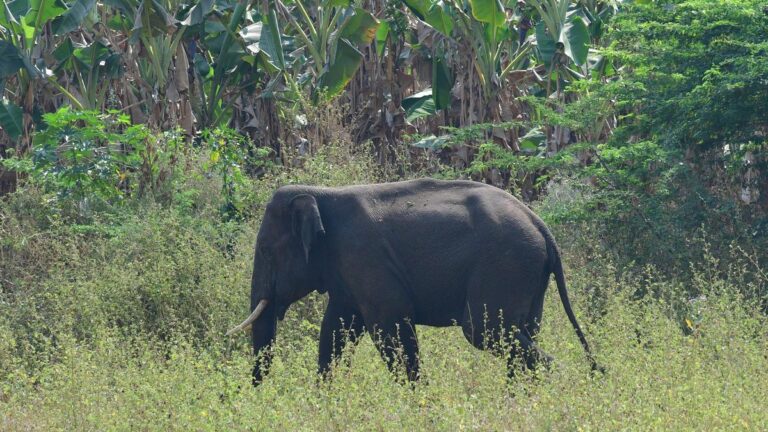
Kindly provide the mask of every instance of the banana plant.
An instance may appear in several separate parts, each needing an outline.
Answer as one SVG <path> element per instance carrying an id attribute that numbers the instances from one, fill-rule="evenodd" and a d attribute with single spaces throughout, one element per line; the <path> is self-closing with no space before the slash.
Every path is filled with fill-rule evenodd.
<path id="1" fill-rule="evenodd" d="M 483 100 L 488 101 L 495 94 L 500 84 L 508 73 L 520 67 L 529 53 L 530 45 L 525 43 L 519 43 L 506 16 L 504 8 L 499 0 L 470 0 L 471 18 L 457 6 L 459 21 L 462 25 L 463 37 L 469 39 L 471 38 L 475 53 L 475 67 L 478 73 L 483 93 Z M 507 65 L 502 67 L 501 60 L 506 55 L 509 59 Z"/>
<path id="2" fill-rule="evenodd" d="M 187 27 L 180 23 L 174 17 L 178 4 L 164 4 L 157 0 L 105 0 L 104 3 L 116 14 L 105 23 L 112 30 L 122 35 L 128 35 L 127 43 L 122 53 L 123 61 L 132 73 L 135 84 L 127 84 L 127 91 L 132 93 L 146 111 L 152 111 L 152 105 L 163 100 L 169 80 L 173 78 L 171 72 L 175 60 L 186 64 L 185 51 L 178 48 L 185 34 Z"/>
<path id="3" fill-rule="evenodd" d="M 17 47 L 7 40 L 0 40 L 0 77 L 0 89 L 5 89 L 7 79 L 17 74 L 19 70 L 26 69 L 34 73 L 34 68 L 28 64 L 28 60 L 19 51 Z M 19 138 L 24 132 L 23 117 L 23 111 L 16 103 L 3 97 L 0 107 L 0 126 L 5 133 L 10 139 L 15 140 Z"/>
<path id="4" fill-rule="evenodd" d="M 433 81 L 431 91 L 433 103 L 428 105 L 427 110 L 433 106 L 438 110 L 449 105 L 453 80 L 436 79 L 456 75 L 448 69 L 443 54 L 447 51 L 447 38 L 455 44 L 466 46 L 472 51 L 469 66 L 476 75 L 480 85 L 481 101 L 479 105 L 486 106 L 497 95 L 502 82 L 509 73 L 522 67 L 529 56 L 532 45 L 526 41 L 520 42 L 511 28 L 513 23 L 508 19 L 504 6 L 499 0 L 468 0 L 468 10 L 463 2 L 455 0 L 404 0 L 405 4 L 418 19 L 441 35 L 443 39 L 439 41 L 432 55 L 433 61 Z M 410 107 L 423 105 L 414 100 L 406 98 Z M 421 94 L 412 96 L 421 100 L 425 95 Z M 426 110 L 422 108 L 418 111 L 423 115 Z"/>
<path id="5" fill-rule="evenodd" d="M 599 45 L 605 30 L 605 25 L 619 10 L 621 5 L 625 0 L 583 0 L 581 9 L 588 21 L 590 34 L 593 45 Z"/>
<path id="6" fill-rule="evenodd" d="M 403 2 L 419 20 L 425 23 L 444 36 L 449 37 L 452 35 L 452 31 L 454 27 L 454 18 L 451 9 L 452 5 L 442 0 L 403 0 Z"/>
<path id="7" fill-rule="evenodd" d="M 308 62 L 310 75 L 299 81 L 312 82 L 314 94 L 323 93 L 328 99 L 339 95 L 351 80 L 358 69 L 364 57 L 358 48 L 372 43 L 376 36 L 380 21 L 369 12 L 361 8 L 352 7 L 349 0 L 323 0 L 313 4 L 306 0 L 296 0 L 287 5 L 280 0 L 276 0 L 276 4 L 288 24 L 287 29 L 296 34 L 297 43 L 304 52 Z"/>
<path id="8" fill-rule="evenodd" d="M 191 9 L 183 22 L 190 24 L 190 30 L 196 42 L 192 61 L 200 86 L 199 96 L 198 119 L 202 127 L 222 126 L 228 123 L 234 111 L 233 104 L 237 94 L 253 88 L 264 77 L 277 72 L 285 62 L 282 53 L 279 25 L 275 17 L 263 15 L 258 11 L 249 9 L 249 0 L 239 0 L 233 8 L 222 8 L 204 0 Z M 278 82 L 273 79 L 270 89 Z"/>
<path id="9" fill-rule="evenodd" d="M 111 80 L 118 77 L 122 74 L 121 58 L 102 42 L 97 40 L 87 44 L 74 44 L 71 38 L 66 37 L 60 45 L 53 52 L 53 58 L 57 61 L 54 71 L 60 78 L 62 88 L 72 95 L 76 106 L 80 109 L 99 109 L 105 106 L 108 95 Z"/>
<path id="10" fill-rule="evenodd" d="M 16 95 L 15 99 L 4 97 L 0 114 L 0 125 L 9 138 L 16 140 L 25 136 L 30 127 L 33 112 L 37 109 L 35 96 L 47 82 L 56 88 L 76 106 L 81 107 L 80 100 L 58 84 L 56 76 L 51 73 L 45 59 L 55 50 L 58 39 L 50 36 L 64 34 L 79 26 L 89 12 L 95 0 L 75 0 L 68 5 L 59 0 L 42 0 L 14 1 L 0 0 L 0 31 L 3 37 L 0 42 L 0 89 L 3 94 Z M 14 88 L 7 93 L 9 81 Z M 53 34 L 43 37 L 50 28 Z"/>
<path id="11" fill-rule="evenodd" d="M 580 67 L 586 64 L 591 39 L 587 23 L 577 12 L 581 9 L 575 6 L 571 7 L 571 0 L 527 0 L 527 4 L 532 5 L 538 13 L 540 20 L 535 27 L 536 33 L 536 40 L 540 59 L 549 69 L 554 63 L 556 68 L 560 66 L 569 67 L 568 60 L 561 58 L 563 54 L 576 65 Z"/>
<path id="12" fill-rule="evenodd" d="M 583 0 L 582 7 L 579 12 L 585 16 L 588 26 L 592 46 L 597 47 L 601 46 L 606 29 L 607 24 L 619 11 L 622 5 L 629 0 Z M 617 73 L 611 63 L 596 49 L 590 48 L 588 59 L 588 64 L 582 67 L 584 74 L 590 73 L 592 79 L 602 79 L 609 78 Z"/>

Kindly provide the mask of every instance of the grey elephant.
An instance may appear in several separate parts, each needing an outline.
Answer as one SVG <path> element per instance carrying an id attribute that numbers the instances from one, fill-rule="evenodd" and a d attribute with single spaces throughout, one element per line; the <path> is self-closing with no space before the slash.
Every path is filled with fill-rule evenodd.
<path id="1" fill-rule="evenodd" d="M 252 314 L 228 335 L 252 327 L 252 341 L 257 360 L 252 375 L 256 386 L 268 371 L 270 361 L 269 348 L 275 339 L 277 320 L 282 320 L 288 307 L 314 290 L 330 295 L 320 331 L 318 370 L 326 375 L 334 358 L 340 358 L 345 344 L 359 339 L 366 332 L 371 333 L 378 349 L 391 369 L 402 363 L 409 381 L 420 378 L 416 325 L 443 326 L 460 325 L 467 340 L 479 349 L 506 344 L 509 376 L 514 375 L 516 358 L 521 358 L 528 369 L 550 358 L 540 351 L 532 339 L 538 333 L 549 276 L 554 274 L 561 301 L 594 370 L 598 368 L 569 303 L 560 255 L 552 235 L 540 218 L 507 192 L 477 182 L 423 179 L 402 182 L 334 188 L 287 185 L 278 189 L 267 206 L 257 239 L 250 298 Z"/>

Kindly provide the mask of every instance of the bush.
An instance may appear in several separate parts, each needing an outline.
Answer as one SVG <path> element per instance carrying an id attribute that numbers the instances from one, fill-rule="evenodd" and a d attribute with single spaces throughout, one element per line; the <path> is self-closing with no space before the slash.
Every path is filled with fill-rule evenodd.
<path id="1" fill-rule="evenodd" d="M 55 112 L 42 115 L 47 127 L 34 136 L 32 153 L 31 157 L 3 159 L 3 163 L 6 168 L 29 175 L 29 184 L 51 194 L 51 205 L 79 220 L 85 220 L 100 210 L 124 203 L 126 198 L 134 194 L 141 196 L 160 192 L 173 174 L 175 163 L 184 142 L 177 132 L 154 134 L 144 125 L 130 125 L 129 116 L 112 110 L 102 114 L 96 111 L 75 111 L 64 107 Z"/>

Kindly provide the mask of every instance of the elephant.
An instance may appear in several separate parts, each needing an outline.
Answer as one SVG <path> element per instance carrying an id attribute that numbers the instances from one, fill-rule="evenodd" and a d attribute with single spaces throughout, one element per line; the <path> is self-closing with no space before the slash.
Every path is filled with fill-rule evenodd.
<path id="1" fill-rule="evenodd" d="M 320 331 L 318 373 L 329 375 L 333 360 L 341 358 L 346 343 L 354 343 L 366 332 L 371 334 L 378 350 L 390 369 L 403 366 L 408 381 L 419 379 L 419 349 L 415 325 L 440 326 L 460 325 L 467 340 L 481 350 L 508 341 L 508 373 L 511 378 L 520 367 L 533 369 L 542 361 L 547 364 L 552 360 L 534 344 L 542 315 L 545 291 L 553 273 L 563 307 L 594 370 L 599 369 L 570 305 L 558 246 L 544 222 L 520 201 L 501 189 L 478 182 L 422 179 L 389 183 L 331 188 L 293 185 L 278 188 L 268 204 L 257 236 L 250 293 L 251 313 L 246 320 L 228 332 L 228 336 L 251 327 L 256 362 L 252 373 L 254 386 L 260 384 L 269 369 L 271 345 L 275 341 L 277 321 L 282 320 L 289 306 L 315 290 L 329 295 Z"/>

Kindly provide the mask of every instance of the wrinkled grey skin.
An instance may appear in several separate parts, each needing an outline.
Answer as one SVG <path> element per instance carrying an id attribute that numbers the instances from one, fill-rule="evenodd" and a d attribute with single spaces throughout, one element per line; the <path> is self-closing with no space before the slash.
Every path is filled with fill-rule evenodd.
<path id="1" fill-rule="evenodd" d="M 534 368 L 539 360 L 549 360 L 532 341 L 539 329 L 545 292 L 550 275 L 554 273 L 562 303 L 595 369 L 586 341 L 577 323 L 568 300 L 558 248 L 545 224 L 523 204 L 502 190 L 476 182 L 424 180 L 335 188 L 288 186 L 278 189 L 267 206 L 257 240 L 251 294 L 251 311 L 263 298 L 271 302 L 263 314 L 252 325 L 252 339 L 257 361 L 253 371 L 254 384 L 258 384 L 269 369 L 268 348 L 275 338 L 276 324 L 291 304 L 315 290 L 330 296 L 321 328 L 318 367 L 321 374 L 328 372 L 333 358 L 340 358 L 345 343 L 356 341 L 364 332 L 370 332 L 390 368 L 403 361 L 409 381 L 419 379 L 419 364 L 416 325 L 445 326 L 460 324 L 467 340 L 480 350 L 504 340 L 511 343 L 509 374 L 513 373 L 512 359 L 521 355 L 527 368 Z"/>

